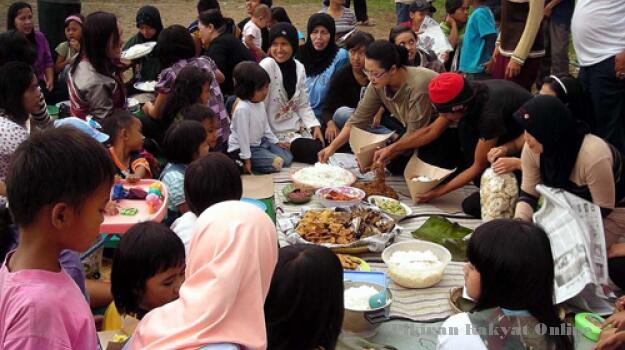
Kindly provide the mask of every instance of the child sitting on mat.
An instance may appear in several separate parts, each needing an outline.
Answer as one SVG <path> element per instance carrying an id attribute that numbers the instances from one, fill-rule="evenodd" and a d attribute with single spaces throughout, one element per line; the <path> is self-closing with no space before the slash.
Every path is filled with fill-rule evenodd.
<path id="1" fill-rule="evenodd" d="M 239 175 L 239 171 L 234 162 L 226 156 L 220 153 L 209 153 L 209 154 L 193 162 L 187 167 L 184 178 L 184 192 L 187 206 L 189 211 L 185 213 L 172 224 L 171 228 L 180 238 L 184 244 L 187 254 L 189 248 L 194 226 L 197 219 L 207 208 L 217 203 L 229 200 L 239 200 L 242 195 L 242 182 Z"/>
<path id="2" fill-rule="evenodd" d="M 182 214 L 188 211 L 188 207 L 186 203 L 184 191 L 184 175 L 188 164 L 197 159 L 205 156 L 209 153 L 209 149 L 206 132 L 200 123 L 196 121 L 185 120 L 176 122 L 169 127 L 164 137 L 162 144 L 163 151 L 168 162 L 159 179 L 165 184 L 168 194 L 168 211 L 165 223 L 169 225 Z"/>
<path id="3" fill-rule="evenodd" d="M 62 250 L 68 249 L 80 252 L 86 251 L 100 236 L 99 227 L 103 220 L 104 207 L 108 201 L 114 175 L 114 170 L 105 148 L 92 138 L 81 131 L 70 127 L 59 127 L 35 134 L 21 144 L 14 153 L 6 180 L 8 201 L 13 219 L 19 230 L 20 240 L 16 249 L 8 254 L 0 270 L 0 312 L 3 316 L 0 325 L 0 349 L 96 349 L 98 341 L 94 321 L 89 305 L 76 284 L 59 264 L 59 256 Z"/>
<path id="4" fill-rule="evenodd" d="M 143 148 L 143 142 L 144 138 L 141 132 L 142 125 L 141 121 L 126 110 L 118 110 L 109 117 L 102 121 L 102 131 L 110 137 L 110 145 L 109 149 L 110 157 L 116 167 L 117 173 L 121 177 L 130 181 L 137 181 L 144 178 L 151 178 L 152 176 L 148 160 L 139 153 Z"/>
<path id="5" fill-rule="evenodd" d="M 268 93 L 270 78 L 267 72 L 259 65 L 253 62 L 240 62 L 233 71 L 235 93 L 239 100 L 234 108 L 229 141 L 228 153 L 238 164 L 244 173 L 250 173 L 254 170 L 261 173 L 273 173 L 278 172 L 284 167 L 290 166 L 293 157 L 289 150 L 289 143 L 280 142 L 271 130 L 266 111 L 264 101 Z"/>
<path id="6" fill-rule="evenodd" d="M 107 315 L 111 314 L 128 315 L 140 319 L 151 310 L 177 299 L 180 286 L 184 280 L 185 264 L 185 254 L 184 247 L 180 239 L 168 228 L 162 224 L 154 222 L 145 222 L 134 225 L 123 235 L 115 251 L 111 274 L 111 288 L 115 302 L 107 310 Z M 105 323 L 113 321 L 105 316 Z"/>

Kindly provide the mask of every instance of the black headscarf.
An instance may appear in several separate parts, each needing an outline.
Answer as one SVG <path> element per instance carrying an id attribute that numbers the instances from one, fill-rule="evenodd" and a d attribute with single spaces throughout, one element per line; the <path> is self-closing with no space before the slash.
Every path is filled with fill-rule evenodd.
<path id="1" fill-rule="evenodd" d="M 269 47 L 276 38 L 283 37 L 289 42 L 292 48 L 293 52 L 289 60 L 281 63 L 276 62 L 280 69 L 282 74 L 283 86 L 287 94 L 289 101 L 294 94 L 296 87 L 297 79 L 296 62 L 295 64 L 294 56 L 297 52 L 299 46 L 298 43 L 298 36 L 297 29 L 292 24 L 283 22 L 284 23 L 279 23 L 271 27 L 269 34 Z"/>
<path id="2" fill-rule="evenodd" d="M 559 188 L 567 188 L 570 184 L 570 177 L 585 136 L 590 132 L 586 124 L 573 118 L 568 109 L 558 98 L 551 96 L 536 96 L 524 104 L 515 114 L 515 118 L 529 134 L 542 144 L 543 152 L 540 156 L 540 170 L 542 181 L 547 186 Z"/>
<path id="3" fill-rule="evenodd" d="M 159 35 L 163 28 L 163 26 L 159 10 L 153 6 L 148 5 L 140 8 L 137 13 L 136 18 L 136 27 L 138 28 L 142 25 L 148 25 L 156 30 L 156 35 L 149 39 L 144 38 L 139 32 L 137 38 L 137 44 L 138 44 L 150 41 L 156 41 Z"/>
<path id="4" fill-rule="evenodd" d="M 315 76 L 324 72 L 332 63 L 339 49 L 335 42 L 335 36 L 336 32 L 334 19 L 330 15 L 323 13 L 316 13 L 309 18 L 307 29 L 307 38 L 306 42 L 299 51 L 297 58 L 305 67 L 307 76 Z M 327 47 L 322 51 L 315 50 L 311 38 L 311 34 L 317 26 L 323 26 L 330 32 L 330 39 Z"/>

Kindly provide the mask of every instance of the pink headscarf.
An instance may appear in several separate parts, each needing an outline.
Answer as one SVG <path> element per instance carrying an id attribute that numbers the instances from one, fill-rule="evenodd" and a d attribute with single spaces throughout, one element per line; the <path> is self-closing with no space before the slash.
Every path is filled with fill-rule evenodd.
<path id="1" fill-rule="evenodd" d="M 139 324 L 131 340 L 130 349 L 196 349 L 209 344 L 224 343 L 236 344 L 245 349 L 266 349 L 267 341 L 263 307 L 277 260 L 277 238 L 275 226 L 266 214 L 253 205 L 237 201 L 229 201 L 217 204 L 204 211 L 196 223 L 187 260 L 185 280 L 180 289 L 179 299 L 149 312 Z"/>

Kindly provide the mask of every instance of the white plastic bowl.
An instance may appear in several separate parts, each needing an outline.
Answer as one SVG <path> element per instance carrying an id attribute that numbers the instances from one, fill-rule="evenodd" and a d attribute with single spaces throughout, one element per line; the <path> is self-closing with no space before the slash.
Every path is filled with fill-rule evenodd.
<path id="1" fill-rule="evenodd" d="M 443 276 L 445 268 L 451 260 L 451 254 L 448 249 L 438 244 L 419 240 L 410 241 L 395 243 L 385 249 L 382 254 L 382 258 L 388 268 L 388 276 L 397 284 L 406 288 L 428 288 L 440 282 Z M 395 264 L 389 263 L 391 257 L 395 252 L 402 251 L 415 251 L 424 252 L 429 250 L 436 255 L 438 259 L 442 264 L 437 268 L 425 268 L 420 270 L 418 274 L 408 274 Z"/>
<path id="2" fill-rule="evenodd" d="M 360 204 L 366 195 L 364 191 L 353 187 L 345 186 L 340 186 L 338 187 L 325 187 L 320 189 L 316 191 L 316 196 L 319 201 L 323 206 L 328 208 L 337 207 L 351 207 Z M 331 191 L 335 191 L 354 197 L 354 199 L 344 201 L 332 200 L 324 198 L 324 195 L 331 192 Z"/>
<path id="3" fill-rule="evenodd" d="M 409 206 L 395 199 L 383 196 L 376 195 L 372 195 L 368 197 L 368 202 L 372 205 L 378 208 L 382 212 L 388 215 L 397 221 L 402 219 L 407 216 L 412 215 L 413 211 Z M 377 202 L 380 200 L 388 200 L 398 202 L 401 206 L 406 211 L 406 215 L 399 215 L 388 212 L 380 207 Z"/>

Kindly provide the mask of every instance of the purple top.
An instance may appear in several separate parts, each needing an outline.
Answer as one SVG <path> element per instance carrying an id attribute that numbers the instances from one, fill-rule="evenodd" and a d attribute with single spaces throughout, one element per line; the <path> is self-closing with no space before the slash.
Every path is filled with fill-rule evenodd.
<path id="1" fill-rule="evenodd" d="M 33 66 L 36 76 L 39 81 L 45 81 L 45 68 L 54 68 L 54 65 L 48 42 L 44 34 L 38 31 L 34 31 L 37 53 L 37 58 Z"/>
<path id="2" fill-rule="evenodd" d="M 188 59 L 184 59 L 177 62 L 170 67 L 162 70 L 159 75 L 159 79 L 155 87 L 155 92 L 163 94 L 170 94 L 178 73 L 187 65 L 192 65 L 201 69 L 207 70 L 212 77 L 210 87 L 210 95 L 208 103 L 208 107 L 212 109 L 219 117 L 220 121 L 220 128 L 217 133 L 218 137 L 223 141 L 227 141 L 230 133 L 230 123 L 227 111 L 225 107 L 224 100 L 221 90 L 215 76 L 217 69 L 215 62 L 210 58 L 205 56 L 201 56 Z"/>

